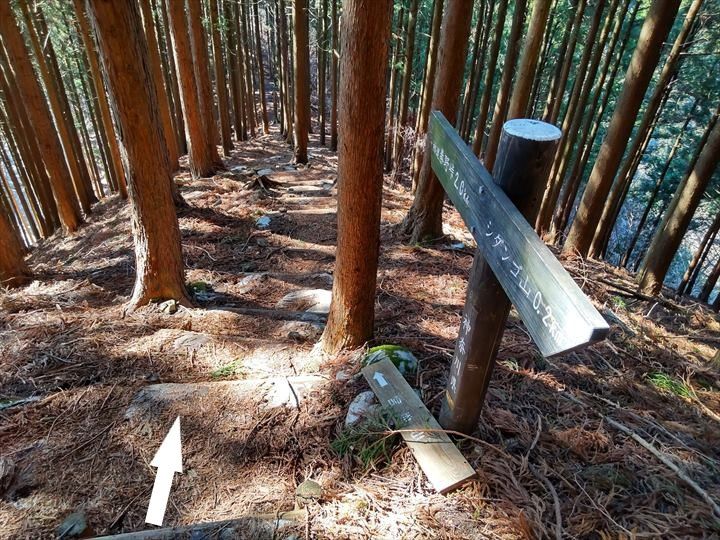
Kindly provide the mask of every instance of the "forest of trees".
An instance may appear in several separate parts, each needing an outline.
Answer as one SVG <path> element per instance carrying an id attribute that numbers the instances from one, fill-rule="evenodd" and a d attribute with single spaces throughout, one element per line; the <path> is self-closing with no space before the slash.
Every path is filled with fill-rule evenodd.
<path id="1" fill-rule="evenodd" d="M 136 281 L 130 307 L 169 297 L 188 304 L 176 208 L 185 204 L 173 178 L 184 156 L 194 179 L 216 173 L 237 142 L 278 133 L 292 146 L 297 164 L 312 163 L 308 134 L 319 132 L 320 144 L 338 151 L 338 245 L 332 307 L 324 341 L 327 351 L 363 344 L 372 334 L 383 176 L 410 189 L 415 197 L 402 226 L 410 244 L 442 241 L 444 195 L 423 146 L 430 110 L 440 110 L 491 171 L 504 121 L 518 117 L 540 118 L 563 129 L 535 228 L 567 254 L 601 259 L 636 274 L 640 292 L 656 296 L 664 285 L 720 309 L 717 283 L 720 276 L 720 204 L 718 164 L 720 157 L 720 3 L 716 0 L 226 0 L 2 0 L 0 9 L 0 279 L 3 286 L 20 286 L 34 279 L 24 257 L 56 235 L 73 235 L 93 213 L 93 205 L 109 196 L 129 199 L 136 253 Z"/>

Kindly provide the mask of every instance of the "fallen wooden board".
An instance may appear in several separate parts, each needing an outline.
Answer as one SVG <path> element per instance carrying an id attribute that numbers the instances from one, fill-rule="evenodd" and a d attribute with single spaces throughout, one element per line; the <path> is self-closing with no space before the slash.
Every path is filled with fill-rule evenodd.
<path id="1" fill-rule="evenodd" d="M 379 400 L 382 406 L 389 410 L 405 441 L 413 452 L 415 458 L 436 491 L 444 494 L 456 488 L 469 479 L 475 476 L 475 471 L 465 459 L 455 445 L 443 431 L 439 424 L 390 360 L 385 359 L 362 369 L 362 373 Z"/>
<path id="2" fill-rule="evenodd" d="M 305 510 L 295 510 L 297 511 L 280 512 L 273 514 L 261 514 L 226 520 L 182 526 L 126 533 L 110 536 L 98 537 L 94 540 L 153 540 L 194 539 L 198 538 L 207 539 L 225 538 L 230 539 L 273 539 L 278 538 L 278 534 L 284 532 L 291 533 L 288 529 L 294 526 L 303 525 L 307 515 Z"/>

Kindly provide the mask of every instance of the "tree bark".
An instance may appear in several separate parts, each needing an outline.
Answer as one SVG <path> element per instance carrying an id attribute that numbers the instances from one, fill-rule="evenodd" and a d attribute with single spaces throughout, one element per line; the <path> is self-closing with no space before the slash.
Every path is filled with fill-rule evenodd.
<path id="1" fill-rule="evenodd" d="M 392 48 L 392 53 L 390 62 L 389 95 L 387 100 L 388 104 L 388 109 L 386 115 L 386 124 L 384 150 L 384 168 L 386 172 L 390 172 L 393 162 L 393 146 L 397 101 L 397 89 L 398 71 L 397 67 L 402 38 L 400 37 L 404 34 L 405 10 L 402 5 L 398 13 L 397 25 L 397 31 Z"/>
<path id="2" fill-rule="evenodd" d="M 87 0 L 88 10 L 98 41 L 99 48 L 118 122 L 128 180 L 136 258 L 136 280 L 129 306 L 132 310 L 153 300 L 175 299 L 182 303 L 190 304 L 184 282 L 184 272 L 179 229 L 172 196 L 170 176 L 154 86 L 151 80 L 151 70 L 139 12 L 135 2 L 119 2 L 112 0 Z"/>
<path id="3" fill-rule="evenodd" d="M 320 0 L 320 33 L 318 45 L 318 68 L 319 72 L 318 89 L 320 141 L 320 146 L 325 146 L 326 142 L 327 106 L 326 97 L 327 63 L 328 54 L 326 50 L 328 45 L 327 34 L 328 36 L 328 26 L 327 22 L 328 14 L 328 0 Z"/>
<path id="4" fill-rule="evenodd" d="M 172 41 L 170 25 L 168 18 L 165 0 L 152 0 L 157 2 L 158 9 L 162 23 L 164 39 L 159 41 L 165 47 L 166 57 L 166 66 L 167 86 L 171 95 L 174 109 L 175 129 L 178 151 L 180 155 L 188 152 L 184 123 L 185 125 L 180 95 L 178 76 L 173 53 L 170 49 Z"/>
<path id="5" fill-rule="evenodd" d="M 188 149 L 190 170 L 193 178 L 197 178 L 213 174 L 215 170 L 215 162 L 211 150 L 211 143 L 207 138 L 207 131 L 202 118 L 203 113 L 198 96 L 193 67 L 193 60 L 188 30 L 188 22 L 185 12 L 185 0 L 167 0 L 167 8 L 172 37 L 173 50 L 178 73 Z"/>
<path id="6" fill-rule="evenodd" d="M 473 4 L 472 0 L 448 0 L 443 18 L 438 57 L 438 69 L 434 83 L 432 108 L 441 112 L 448 118 L 456 118 L 460 91 L 462 83 L 465 60 L 469 38 Z M 445 192 L 431 168 L 430 152 L 425 152 L 417 189 L 412 205 L 405 219 L 404 225 L 405 231 L 411 235 L 410 241 L 414 243 L 432 241 L 442 238 L 442 209 Z"/>
<path id="7" fill-rule="evenodd" d="M 35 76 L 30 58 L 25 43 L 13 16 L 9 2 L 0 2 L 0 36 L 7 52 L 13 77 L 19 88 L 26 106 L 30 123 L 38 141 L 46 171 L 51 183 L 61 222 L 67 232 L 74 232 L 82 222 L 79 206 L 73 190 L 72 182 L 59 139 L 38 81 Z"/>
<path id="8" fill-rule="evenodd" d="M 655 68 L 658 62 L 663 43 L 671 28 L 679 7 L 679 0 L 653 0 L 637 43 L 625 81 L 603 143 L 587 184 L 577 213 L 564 247 L 566 253 L 578 253 L 582 256 L 587 256 L 590 246 L 595 226 L 599 219 L 633 127 L 634 122 Z"/>
<path id="9" fill-rule="evenodd" d="M 388 52 L 391 21 L 391 0 L 344 0 L 340 97 L 340 136 L 343 142 L 338 155 L 338 244 L 331 305 L 327 325 L 322 338 L 323 350 L 333 355 L 343 348 L 355 348 L 361 346 L 372 336 L 373 328 L 379 242 L 383 170 L 383 140 Z"/>
<path id="10" fill-rule="evenodd" d="M 295 79 L 294 90 L 294 158 L 296 163 L 304 164 L 308 162 L 307 148 L 310 125 L 310 76 L 309 53 L 308 0 L 293 0 L 293 29 L 294 33 L 293 48 L 293 55 Z"/>

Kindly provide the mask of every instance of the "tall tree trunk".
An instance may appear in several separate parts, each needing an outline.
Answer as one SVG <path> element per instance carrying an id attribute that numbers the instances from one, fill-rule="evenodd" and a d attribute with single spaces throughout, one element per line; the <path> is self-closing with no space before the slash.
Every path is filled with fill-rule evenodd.
<path id="1" fill-rule="evenodd" d="M 330 130 L 331 134 L 330 143 L 330 148 L 333 152 L 337 150 L 338 134 L 338 62 L 339 52 L 338 47 L 340 30 L 337 9 L 337 4 L 338 0 L 331 0 L 332 36 L 331 67 L 331 109 Z"/>
<path id="2" fill-rule="evenodd" d="M 528 31 L 525 41 L 523 52 L 519 63 L 516 80 L 508 110 L 507 119 L 514 119 L 524 116 L 529 102 L 534 78 L 541 49 L 542 41 L 551 5 L 553 0 L 535 0 Z"/>
<path id="3" fill-rule="evenodd" d="M 720 227 L 720 213 L 718 213 L 712 223 L 711 223 L 687 268 L 675 293 L 681 296 L 687 292 L 691 295 L 696 278 L 699 273 L 710 250 Z"/>
<path id="4" fill-rule="evenodd" d="M 24 170 L 24 176 L 32 186 L 36 194 L 45 218 L 45 223 L 43 227 L 44 236 L 50 236 L 61 224 L 57 205 L 53 196 L 51 182 L 41 156 L 41 151 L 35 133 L 32 128 L 26 108 L 16 85 L 4 53 L 0 49 L 0 86 L 4 99 L 6 118 L 3 118 L 3 128 L 12 157 L 13 164 Z"/>
<path id="5" fill-rule="evenodd" d="M 461 106 L 458 112 L 458 117 L 454 122 L 459 132 L 461 138 L 465 139 L 465 130 L 470 112 L 471 102 L 471 95 L 474 88 L 476 79 L 479 79 L 481 68 L 479 64 L 478 58 L 484 34 L 487 34 L 486 30 L 489 25 L 485 22 L 486 10 L 486 0 L 480 0 L 478 8 L 478 16 L 474 34 L 472 51 L 469 68 L 469 75 L 466 79 L 465 89 L 461 95 Z M 489 18 L 492 19 L 492 13 Z"/>
<path id="6" fill-rule="evenodd" d="M 257 117 L 257 109 L 255 101 L 255 91 L 252 64 L 252 51 L 250 45 L 250 41 L 248 21 L 249 18 L 247 4 L 246 0 L 241 0 L 239 5 L 240 11 L 240 16 L 239 23 L 243 61 L 245 81 L 245 95 L 247 118 L 251 136 L 255 137 L 256 130 L 258 126 Z"/>
<path id="7" fill-rule="evenodd" d="M 232 102 L 233 120 L 233 126 L 236 140 L 241 141 L 247 139 L 247 134 L 243 132 L 243 104 L 241 90 L 237 57 L 238 51 L 235 17 L 236 4 L 226 0 L 223 0 L 223 10 L 225 22 L 227 26 L 227 57 L 228 75 L 230 86 L 230 94 Z"/>
<path id="8" fill-rule="evenodd" d="M 483 141 L 488 117 L 489 107 L 493 89 L 493 85 L 497 63 L 507 11 L 508 4 L 508 0 L 501 0 L 498 9 L 497 19 L 495 25 L 493 39 L 489 56 L 489 61 L 485 75 L 484 87 L 477 119 L 475 135 L 473 143 L 473 151 L 475 155 L 480 156 Z"/>
<path id="9" fill-rule="evenodd" d="M 577 213 L 563 250 L 569 253 L 577 252 L 582 256 L 587 256 L 592 239 L 594 228 L 599 219 L 633 127 L 634 122 L 655 68 L 658 62 L 663 43 L 671 28 L 679 7 L 679 0 L 653 0 L 644 24 L 626 76 L 624 85 L 603 143 L 587 184 Z"/>
<path id="10" fill-rule="evenodd" d="M 581 131 L 584 137 L 589 131 L 582 155 L 577 159 L 569 176 L 565 189 L 562 193 L 554 215 L 551 235 L 558 241 L 567 224 L 575 201 L 582 177 L 587 165 L 605 114 L 626 49 L 632 35 L 638 11 L 641 6 L 642 2 L 635 2 L 635 6 L 630 14 L 629 21 L 620 47 L 611 71 L 608 77 L 602 77 L 599 81 L 591 110 L 586 121 L 586 126 Z M 597 102 L 603 94 L 601 103 L 598 108 Z M 610 54 L 605 61 L 610 62 Z"/>
<path id="11" fill-rule="evenodd" d="M 207 41 L 202 24 L 202 15 L 200 2 L 196 0 L 189 0 L 187 4 L 190 41 L 192 56 L 192 65 L 202 122 L 206 135 L 207 150 L 211 158 L 215 168 L 222 166 L 222 162 L 219 156 L 217 148 L 218 136 L 214 112 L 212 87 L 208 67 L 210 63 L 206 46 Z"/>
<path id="12" fill-rule="evenodd" d="M 404 56 L 404 61 L 402 79 L 402 84 L 399 99 L 399 105 L 394 144 L 395 170 L 395 175 L 399 174 L 401 168 L 404 155 L 405 139 L 405 131 L 408 118 L 409 109 L 410 87 L 412 78 L 416 31 L 419 0 L 412 0 L 408 14 L 408 22 Z"/>
<path id="13" fill-rule="evenodd" d="M 555 124 L 558 119 L 571 67 L 579 33 L 582 26 L 582 21 L 587 5 L 587 0 L 579 0 L 576 5 L 574 17 L 567 20 L 568 24 L 565 29 L 563 40 L 559 48 L 559 56 L 550 86 L 546 102 L 545 110 L 543 116 L 544 121 Z"/>
<path id="14" fill-rule="evenodd" d="M 167 0 L 167 7 L 169 22 L 171 30 L 175 63 L 178 68 L 178 73 L 188 149 L 190 170 L 194 178 L 211 175 L 215 170 L 215 161 L 211 151 L 212 144 L 208 139 L 208 134 L 202 116 L 204 112 L 200 105 L 193 67 L 193 60 L 188 29 L 188 20 L 185 13 L 184 0 Z"/>
<path id="15" fill-rule="evenodd" d="M 432 108 L 441 112 L 448 118 L 452 119 L 456 117 L 466 55 L 469 38 L 473 4 L 472 0 L 448 0 L 442 24 L 438 63 L 438 69 L 434 83 Z M 444 197 L 443 189 L 431 167 L 430 152 L 425 152 L 417 189 L 412 205 L 405 219 L 404 225 L 406 232 L 410 234 L 412 243 L 432 241 L 442 237 L 442 208 Z"/>
<path id="16" fill-rule="evenodd" d="M 25 284 L 30 281 L 30 272 L 28 267 L 24 260 L 24 249 L 11 224 L 4 213 L 0 210 L 0 287 L 17 287 Z"/>
<path id="17" fill-rule="evenodd" d="M 122 198 L 127 198 L 127 185 L 120 155 L 119 146 L 105 90 L 105 83 L 100 70 L 95 50 L 95 45 L 92 39 L 82 0 L 73 0 L 77 20 L 89 64 L 90 71 L 104 131 L 107 136 L 113 170 L 118 185 L 118 189 Z"/>
<path id="18" fill-rule="evenodd" d="M 320 7 L 320 35 L 318 41 L 318 91 L 320 136 L 320 146 L 326 146 L 326 125 L 327 121 L 326 116 L 326 84 L 327 60 L 328 56 L 326 51 L 328 44 L 327 36 L 328 34 L 328 26 L 327 22 L 328 12 L 328 0 L 318 0 L 321 2 Z"/>
<path id="19" fill-rule="evenodd" d="M 141 11 L 148 48 L 152 80 L 158 100 L 159 114 L 164 138 L 168 153 L 168 160 L 171 173 L 179 169 L 179 152 L 177 144 L 177 140 L 172 123 L 170 105 L 163 81 L 162 68 L 158 43 L 153 22 L 150 0 L 140 0 Z"/>
<path id="20" fill-rule="evenodd" d="M 155 299 L 175 299 L 189 305 L 189 299 L 185 288 L 183 263 L 179 229 L 172 196 L 170 176 L 154 85 L 151 80 L 150 61 L 139 12 L 135 2 L 119 2 L 112 0 L 87 0 L 88 10 L 95 32 L 121 134 L 121 141 L 128 179 L 136 260 L 136 280 L 129 306 L 132 310 Z M 177 15 L 176 8 L 171 8 L 174 19 Z"/>
<path id="21" fill-rule="evenodd" d="M 283 114 L 285 118 L 285 138 L 288 143 L 292 142 L 294 128 L 293 127 L 292 98 L 290 85 L 291 75 L 291 66 L 289 56 L 287 18 L 285 4 L 285 0 L 278 0 L 277 22 L 279 37 L 280 56 L 282 65 L 283 75 Z"/>
<path id="22" fill-rule="evenodd" d="M 618 0 L 612 0 L 610 9 L 596 45 L 595 41 L 605 7 L 605 0 L 599 0 L 586 38 L 586 42 L 580 62 L 577 68 L 577 74 L 563 121 L 562 128 L 563 137 L 556 154 L 550 180 L 546 189 L 536 223 L 536 229 L 541 233 L 546 231 L 550 224 L 560 191 L 564 183 L 566 172 L 572 157 L 586 104 L 589 97 L 604 49 Z"/>
<path id="23" fill-rule="evenodd" d="M 643 146 L 646 146 L 652 131 L 651 126 L 656 122 L 661 110 L 661 103 L 667 99 L 668 86 L 675 78 L 679 68 L 681 52 L 685 49 L 703 0 L 694 0 L 689 8 L 680 31 L 666 60 L 654 90 L 649 100 L 639 126 L 635 132 L 635 136 L 627 151 L 628 158 L 619 173 L 608 196 L 608 199 L 595 231 L 589 252 L 590 257 L 598 257 L 601 253 L 604 244 L 613 226 L 621 204 L 622 194 L 626 192 L 633 177 L 632 170 L 635 156 L 643 153 Z"/>
<path id="24" fill-rule="evenodd" d="M 162 20 L 162 25 L 164 32 L 164 39 L 159 41 L 166 47 L 167 63 L 166 69 L 167 77 L 167 87 L 170 88 L 174 108 L 175 128 L 178 151 L 179 154 L 187 153 L 188 149 L 185 131 L 185 124 L 181 100 L 177 69 L 175 63 L 174 54 L 170 49 L 172 41 L 170 25 L 165 0 L 152 0 L 157 2 L 157 6 Z"/>
<path id="25" fill-rule="evenodd" d="M 712 269 L 698 297 L 699 300 L 703 302 L 708 302 L 709 298 L 713 291 L 717 282 L 720 277 L 720 257 L 719 257 Z"/>
<path id="26" fill-rule="evenodd" d="M 388 108 L 386 115 L 386 124 L 384 150 L 384 168 L 387 173 L 391 170 L 393 162 L 393 146 L 397 101 L 397 83 L 399 70 L 397 68 L 402 40 L 401 36 L 404 34 L 405 14 L 404 6 L 401 6 L 398 16 L 397 25 L 397 32 L 392 49 L 390 65 Z"/>
<path id="27" fill-rule="evenodd" d="M 412 190 L 415 194 L 423 159 L 425 139 L 427 131 L 433 95 L 434 82 L 437 66 L 437 53 L 439 44 L 444 0 L 435 0 L 433 5 L 432 22 L 432 26 L 426 64 L 426 70 L 421 105 L 419 115 L 417 133 L 418 143 L 415 150 L 413 173 Z M 419 140 L 422 136 L 423 140 Z"/>
<path id="28" fill-rule="evenodd" d="M 25 43 L 13 16 L 9 2 L 0 2 L 0 36 L 7 52 L 11 71 L 23 97 L 27 110 L 31 125 L 41 150 L 43 162 L 50 181 L 62 224 L 67 232 L 74 232 L 82 222 L 79 206 L 73 190 L 72 182 L 59 139 L 41 89 L 35 75 Z"/>
<path id="29" fill-rule="evenodd" d="M 520 42 L 524 21 L 527 0 L 516 0 L 514 7 L 514 12 L 504 63 L 501 81 L 497 94 L 493 117 L 484 156 L 484 164 L 488 170 L 492 170 L 494 164 L 501 133 L 506 117 L 508 109 L 511 89 L 520 47 Z"/>
<path id="30" fill-rule="evenodd" d="M 720 123 L 718 119 L 719 107 L 707 129 L 709 131 L 707 139 L 690 170 L 676 191 L 672 201 L 646 252 L 640 271 L 637 277 L 641 290 L 648 294 L 659 294 L 671 262 L 680 244 L 695 211 L 720 161 Z"/>
<path id="31" fill-rule="evenodd" d="M 46 58 L 27 5 L 27 0 L 21 0 L 20 6 L 24 19 L 30 42 L 41 77 L 44 84 L 50 107 L 60 139 L 65 159 L 81 209 L 87 216 L 91 211 L 91 189 L 87 168 L 81 163 L 74 144 L 73 136 L 74 127 L 71 123 L 71 118 L 66 117 L 67 107 L 64 106 L 59 85 L 60 81 L 52 74 L 48 59 Z"/>
<path id="32" fill-rule="evenodd" d="M 263 131 L 265 134 L 269 134 L 269 122 L 266 99 L 265 86 L 265 74 L 262 48 L 260 31 L 259 2 L 254 2 L 254 16 L 255 38 L 257 62 L 259 81 L 259 89 L 261 108 L 262 113 Z"/>
<path id="33" fill-rule="evenodd" d="M 307 150 L 310 125 L 310 76 L 309 53 L 308 0 L 293 0 L 293 29 L 294 33 L 293 48 L 293 55 L 295 79 L 294 92 L 294 157 L 296 163 L 304 164 L 308 162 L 308 154 Z"/>
<path id="34" fill-rule="evenodd" d="M 225 69 L 220 36 L 217 0 L 208 0 L 209 4 L 210 19 L 214 65 L 214 71 L 216 84 L 218 108 L 221 131 L 221 137 L 224 154 L 227 157 L 233 149 L 232 136 L 230 125 L 230 118 L 227 91 Z"/>
<path id="35" fill-rule="evenodd" d="M 383 159 L 382 152 L 385 108 L 386 76 L 391 19 L 391 0 L 345 0 L 343 13 L 342 76 L 340 90 L 340 133 L 343 143 L 338 156 L 338 247 L 333 286 L 332 301 L 327 324 L 322 340 L 324 351 L 334 353 L 343 348 L 355 348 L 364 344 L 372 335 L 373 329 L 383 175 Z"/>

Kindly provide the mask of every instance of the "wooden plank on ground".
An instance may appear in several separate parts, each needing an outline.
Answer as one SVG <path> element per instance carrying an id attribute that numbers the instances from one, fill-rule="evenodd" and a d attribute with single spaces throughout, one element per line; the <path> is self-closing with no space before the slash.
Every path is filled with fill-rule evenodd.
<path id="1" fill-rule="evenodd" d="M 396 424 L 397 429 L 402 429 L 402 436 L 412 451 L 416 460 L 435 489 L 440 493 L 446 493 L 456 488 L 469 479 L 475 476 L 475 471 L 470 465 L 447 435 L 443 432 L 441 427 L 391 361 L 386 358 L 362 369 L 362 373 L 381 403 L 390 413 Z M 434 432 L 427 430 L 439 430 Z"/>
<path id="2" fill-rule="evenodd" d="M 610 333 L 608 325 L 589 300 L 503 191 L 440 112 L 433 111 L 429 126 L 429 136 L 432 167 L 447 194 L 469 228 L 480 250 L 509 298 L 518 311 L 530 334 L 543 355 L 547 357 L 569 351 L 603 339 Z"/>

